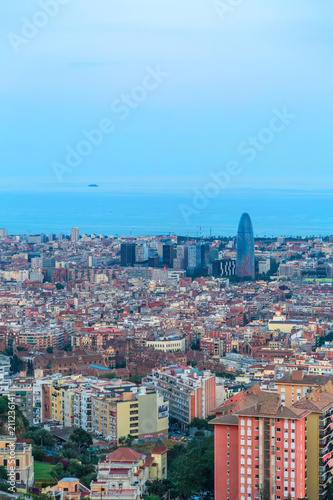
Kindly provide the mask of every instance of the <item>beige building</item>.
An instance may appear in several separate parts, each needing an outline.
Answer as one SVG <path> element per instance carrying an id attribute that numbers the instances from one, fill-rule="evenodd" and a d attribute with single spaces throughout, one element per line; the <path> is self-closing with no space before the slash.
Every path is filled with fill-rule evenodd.
<path id="1" fill-rule="evenodd" d="M 147 440 L 167 437 L 169 420 L 168 415 L 168 403 L 155 391 L 143 387 L 138 389 L 134 388 L 127 390 L 122 389 L 116 390 L 109 394 L 97 395 L 92 397 L 92 426 L 94 431 L 99 433 L 111 441 L 119 443 L 119 439 L 130 435 L 136 440 Z"/>
<path id="2" fill-rule="evenodd" d="M 32 445 L 17 439 L 16 437 L 6 436 L 0 436 L 0 464 L 8 469 L 15 467 L 13 474 L 9 476 L 8 481 L 15 481 L 16 485 L 20 487 L 32 486 L 34 482 L 34 460 L 32 454 Z"/>
<path id="3" fill-rule="evenodd" d="M 164 352 L 185 351 L 186 345 L 186 343 L 185 338 L 173 338 L 177 336 L 167 337 L 161 337 L 160 339 L 152 341 L 147 341 L 146 344 L 147 347 L 152 347 L 157 350 Z"/>

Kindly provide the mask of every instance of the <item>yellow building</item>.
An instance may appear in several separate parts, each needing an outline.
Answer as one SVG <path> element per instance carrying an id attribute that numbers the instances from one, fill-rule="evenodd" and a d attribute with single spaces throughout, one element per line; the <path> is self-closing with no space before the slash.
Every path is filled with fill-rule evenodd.
<path id="1" fill-rule="evenodd" d="M 9 476 L 8 480 L 12 483 L 13 482 L 22 489 L 26 489 L 27 485 L 32 486 L 34 482 L 34 460 L 32 454 L 32 445 L 28 443 L 18 441 L 16 437 L 6 436 L 0 436 L 0 464 L 9 470 Z M 13 471 L 11 471 L 11 467 L 15 467 Z"/>
<path id="2" fill-rule="evenodd" d="M 120 443 L 120 438 L 127 438 L 130 434 L 134 439 L 141 440 L 148 440 L 167 437 L 169 420 L 168 413 L 168 404 L 163 397 L 153 390 L 143 387 L 138 388 L 133 388 L 130 390 L 118 389 L 107 395 L 92 396 L 93 428 L 110 441 Z"/>
<path id="3" fill-rule="evenodd" d="M 329 378 L 328 376 L 320 375 L 307 375 L 301 370 L 295 370 L 290 374 L 276 381 L 277 390 L 281 397 L 282 404 L 288 407 L 300 400 L 315 388 L 328 382 Z"/>
<path id="4" fill-rule="evenodd" d="M 58 422 L 62 422 L 62 388 L 57 386 L 51 388 L 51 406 L 50 410 L 51 415 L 51 419 Z"/>
<path id="5" fill-rule="evenodd" d="M 59 481 L 56 486 L 50 487 L 43 489 L 43 493 L 50 494 L 54 496 L 56 492 L 61 492 L 61 500 L 80 500 L 81 497 L 85 497 L 90 494 L 90 490 L 80 483 L 79 478 L 68 477 L 70 478 L 64 478 Z"/>
<path id="6" fill-rule="evenodd" d="M 311 411 L 307 418 L 306 433 L 307 442 L 306 444 L 307 450 L 306 451 L 307 459 L 306 466 L 307 470 L 306 487 L 306 495 L 309 500 L 318 500 L 318 498 L 326 498 L 325 493 L 328 483 L 332 481 L 333 461 L 331 453 L 331 446 L 333 435 L 333 383 L 330 381 L 324 385 L 311 391 L 300 401 L 295 404 L 295 407 Z"/>

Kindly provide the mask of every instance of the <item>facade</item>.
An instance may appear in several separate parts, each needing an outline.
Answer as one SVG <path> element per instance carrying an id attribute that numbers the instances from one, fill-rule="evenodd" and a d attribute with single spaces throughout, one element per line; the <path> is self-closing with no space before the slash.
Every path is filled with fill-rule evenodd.
<path id="1" fill-rule="evenodd" d="M 25 442 L 22 442 L 15 437 L 7 436 L 0 436 L 0 465 L 1 465 L 7 468 L 15 466 L 15 481 L 17 486 L 22 488 L 22 485 L 26 486 L 33 486 L 34 480 L 34 460 L 32 454 L 32 445 Z M 15 444 L 14 462 L 11 461 L 11 455 L 10 451 Z"/>
<path id="2" fill-rule="evenodd" d="M 328 498 L 327 491 L 328 482 L 333 486 L 332 472 L 333 474 L 333 460 L 332 456 L 333 436 L 333 386 L 331 380 L 327 384 L 315 389 L 295 405 L 300 410 L 311 412 L 307 418 L 307 466 L 306 495 L 309 500 L 325 500 Z"/>
<path id="3" fill-rule="evenodd" d="M 135 261 L 138 263 L 147 262 L 148 260 L 148 247 L 146 243 L 141 243 L 143 244 L 137 244 L 135 250 Z"/>
<path id="4" fill-rule="evenodd" d="M 181 338 L 178 336 L 174 335 L 169 337 L 162 337 L 156 340 L 152 341 L 147 341 L 146 344 L 147 347 L 152 347 L 157 350 L 165 352 L 180 351 L 185 351 L 186 343 L 185 338 Z"/>
<path id="5" fill-rule="evenodd" d="M 195 417 L 200 418 L 206 418 L 214 408 L 216 403 L 216 383 L 215 376 L 207 370 L 202 372 L 187 366 L 186 367 L 174 366 L 175 367 L 154 368 L 151 375 L 148 375 L 143 384 L 150 388 L 155 388 L 169 403 L 170 416 L 178 420 L 180 426 L 185 430 Z"/>
<path id="6" fill-rule="evenodd" d="M 201 267 L 201 246 L 199 245 L 189 245 L 188 248 L 188 268 L 191 269 L 197 269 Z"/>
<path id="7" fill-rule="evenodd" d="M 93 430 L 101 434 L 112 442 L 119 443 L 119 439 L 131 435 L 135 440 L 143 441 L 167 437 L 169 418 L 168 404 L 158 392 L 141 387 L 126 391 L 122 389 L 113 391 L 109 394 L 94 395 L 92 398 L 92 412 L 93 418 L 92 422 Z"/>
<path id="8" fill-rule="evenodd" d="M 34 378 L 19 377 L 14 379 L 13 383 L 9 389 L 9 396 L 15 398 L 15 403 L 24 416 L 28 419 L 31 425 L 33 424 L 33 386 Z"/>
<path id="9" fill-rule="evenodd" d="M 163 247 L 163 265 L 168 268 L 172 268 L 173 267 L 174 253 L 174 245 L 172 244 L 164 244 Z"/>
<path id="10" fill-rule="evenodd" d="M 79 228 L 77 227 L 73 227 L 71 230 L 71 242 L 78 242 L 79 240 Z"/>
<path id="11" fill-rule="evenodd" d="M 176 257 L 173 262 L 173 265 L 174 269 L 181 270 L 185 270 L 188 266 L 188 245 L 178 245 L 176 249 Z"/>
<path id="12" fill-rule="evenodd" d="M 133 243 L 124 243 L 122 244 L 121 245 L 121 266 L 124 267 L 131 267 L 135 264 L 136 254 L 136 245 Z"/>
<path id="13" fill-rule="evenodd" d="M 298 499 L 306 497 L 306 443 L 307 417 L 310 412 L 304 409 L 292 407 L 288 408 L 282 406 L 279 395 L 262 391 L 257 385 L 244 392 L 237 394 L 217 409 L 217 417 L 212 422 L 215 427 L 215 499 L 242 500 L 266 498 L 270 500 Z"/>
<path id="14" fill-rule="evenodd" d="M 60 494 L 61 500 L 79 500 L 90 495 L 90 490 L 80 483 L 79 478 L 70 477 L 66 477 L 58 481 L 57 485 L 52 487 L 48 487 L 43 490 L 43 493 L 56 497 Z"/>
<path id="15" fill-rule="evenodd" d="M 252 223 L 250 217 L 246 212 L 241 217 L 239 224 L 237 236 L 237 262 L 236 264 L 237 276 L 242 277 L 249 277 L 254 278 L 255 274 L 254 247 L 254 240 Z"/>
<path id="16" fill-rule="evenodd" d="M 290 406 L 300 400 L 313 390 L 318 387 L 327 383 L 330 378 L 329 376 L 319 375 L 307 375 L 301 370 L 295 370 L 290 374 L 276 381 L 275 383 L 277 387 L 278 393 L 280 395 L 282 404 L 286 406 Z"/>

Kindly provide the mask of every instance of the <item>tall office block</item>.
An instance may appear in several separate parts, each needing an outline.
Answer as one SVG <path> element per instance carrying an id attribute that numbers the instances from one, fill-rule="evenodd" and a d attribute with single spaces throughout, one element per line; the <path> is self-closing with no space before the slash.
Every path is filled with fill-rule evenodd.
<path id="1" fill-rule="evenodd" d="M 250 277 L 254 278 L 255 274 L 254 253 L 254 242 L 253 229 L 251 219 L 247 213 L 243 213 L 240 220 L 238 229 L 237 238 L 237 275 L 240 277 Z"/>

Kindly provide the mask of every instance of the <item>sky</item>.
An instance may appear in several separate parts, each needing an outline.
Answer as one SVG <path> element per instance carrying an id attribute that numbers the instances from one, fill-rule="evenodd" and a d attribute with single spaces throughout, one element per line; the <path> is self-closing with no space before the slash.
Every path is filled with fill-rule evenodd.
<path id="1" fill-rule="evenodd" d="M 333 3 L 329 0 L 273 0 L 74 0 L 12 0 L 0 3 L 0 46 L 1 56 L 0 95 L 1 123 L 0 146 L 0 189 L 35 186 L 59 189 L 91 183 L 145 189 L 177 189 L 207 184 L 212 173 L 224 171 L 230 162 L 237 162 L 242 170 L 233 180 L 233 188 L 296 189 L 327 189 L 332 187 L 333 45 L 332 31 Z"/>

